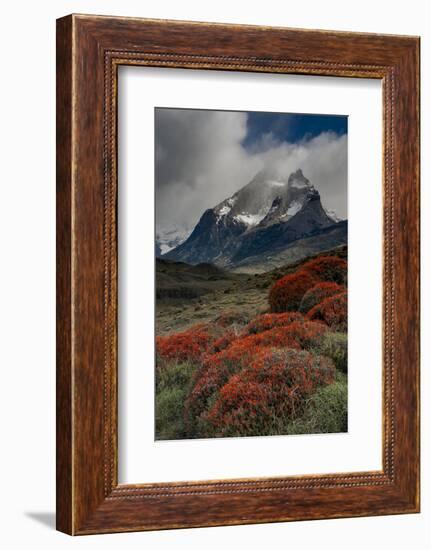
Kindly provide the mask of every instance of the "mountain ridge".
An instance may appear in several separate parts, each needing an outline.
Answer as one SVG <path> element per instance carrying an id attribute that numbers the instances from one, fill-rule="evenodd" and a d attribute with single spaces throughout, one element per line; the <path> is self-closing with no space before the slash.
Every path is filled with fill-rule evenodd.
<path id="1" fill-rule="evenodd" d="M 193 264 L 208 262 L 227 268 L 233 268 L 248 257 L 255 257 L 286 246 L 293 242 L 318 233 L 326 228 L 339 223 L 322 206 L 319 192 L 304 175 L 300 168 L 287 177 L 273 171 L 261 171 L 247 184 L 238 191 L 212 208 L 206 210 L 187 239 L 161 257 Z"/>

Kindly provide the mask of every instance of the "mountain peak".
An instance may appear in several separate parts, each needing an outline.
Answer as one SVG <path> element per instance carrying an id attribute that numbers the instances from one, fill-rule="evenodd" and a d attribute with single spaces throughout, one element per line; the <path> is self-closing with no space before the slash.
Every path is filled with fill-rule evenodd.
<path id="1" fill-rule="evenodd" d="M 270 166 L 259 171 L 248 184 L 243 187 L 234 194 L 217 205 L 213 209 L 217 216 L 219 223 L 227 217 L 233 218 L 238 222 L 249 228 L 257 225 L 271 213 L 273 218 L 276 211 L 278 215 L 287 214 L 288 209 L 293 203 L 294 209 L 290 208 L 288 216 L 292 215 L 298 211 L 298 206 L 302 206 L 306 201 L 319 195 L 314 187 L 304 175 L 301 168 L 293 172 L 289 176 L 278 167 Z"/>
<path id="2" fill-rule="evenodd" d="M 314 189 L 313 185 L 311 185 L 309 180 L 304 176 L 301 167 L 294 172 L 291 173 L 288 179 L 288 187 L 296 189 Z"/>
<path id="3" fill-rule="evenodd" d="M 282 190 L 280 190 L 274 200 L 270 209 L 260 225 L 267 225 L 281 222 L 285 222 L 293 217 L 312 200 L 320 200 L 320 196 L 318 192 L 310 182 L 304 175 L 300 167 L 287 178 L 287 185 L 285 184 Z"/>
<path id="4" fill-rule="evenodd" d="M 291 173 L 288 177 L 273 166 L 257 173 L 249 183 L 211 209 L 205 211 L 188 239 L 166 254 L 167 258 L 191 263 L 208 262 L 225 265 L 237 258 L 243 258 L 245 254 L 252 255 L 264 248 L 269 250 L 274 246 L 285 246 L 297 239 L 313 234 L 334 223 L 334 219 L 329 217 L 321 205 L 320 194 L 304 175 L 301 168 Z"/>

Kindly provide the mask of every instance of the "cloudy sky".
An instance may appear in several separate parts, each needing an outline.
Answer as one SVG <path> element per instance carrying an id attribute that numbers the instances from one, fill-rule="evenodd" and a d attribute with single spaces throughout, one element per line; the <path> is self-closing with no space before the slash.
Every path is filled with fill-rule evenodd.
<path id="1" fill-rule="evenodd" d="M 339 116 L 197 110 L 155 108 L 155 121 L 156 226 L 159 234 L 174 229 L 192 229 L 207 208 L 212 208 L 245 185 L 263 168 L 272 166 L 287 175 L 300 168 L 313 185 L 319 190 L 324 207 L 337 213 L 340 218 L 347 218 L 347 117 Z"/>

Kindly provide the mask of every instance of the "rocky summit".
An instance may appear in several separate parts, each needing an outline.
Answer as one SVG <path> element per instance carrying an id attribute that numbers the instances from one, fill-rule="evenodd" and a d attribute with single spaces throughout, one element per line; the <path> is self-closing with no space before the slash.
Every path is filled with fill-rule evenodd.
<path id="1" fill-rule="evenodd" d="M 287 177 L 269 170 L 261 171 L 246 185 L 230 197 L 214 207 L 205 211 L 189 237 L 183 242 L 162 256 L 164 258 L 194 264 L 209 262 L 230 269 L 246 263 L 260 262 L 277 254 L 295 244 L 296 250 L 303 241 L 313 238 L 315 252 L 340 244 L 347 243 L 347 223 L 339 221 L 335 216 L 324 209 L 319 192 L 304 175 L 300 168 Z M 337 236 L 337 243 L 333 242 L 334 231 Z M 331 242 L 326 242 L 331 235 Z"/>

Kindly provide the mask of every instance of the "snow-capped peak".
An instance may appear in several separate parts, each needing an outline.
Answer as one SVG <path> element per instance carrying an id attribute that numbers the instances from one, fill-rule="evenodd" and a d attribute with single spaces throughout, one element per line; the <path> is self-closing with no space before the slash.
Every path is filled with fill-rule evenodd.
<path id="1" fill-rule="evenodd" d="M 206 210 L 186 241 L 167 253 L 166 258 L 192 263 L 213 262 L 223 265 L 230 262 L 237 262 L 248 257 L 261 255 L 263 251 L 270 251 L 285 246 L 290 242 L 315 233 L 321 229 L 332 226 L 335 222 L 334 213 L 327 214 L 322 206 L 319 193 L 299 169 L 289 175 L 278 172 L 274 169 L 260 172 L 246 185 L 214 207 Z"/>
<path id="2" fill-rule="evenodd" d="M 220 224 L 228 221 L 245 225 L 249 229 L 258 225 L 265 219 L 265 223 L 272 222 L 279 220 L 286 221 L 298 213 L 307 201 L 317 193 L 314 187 L 304 175 L 300 168 L 287 177 L 274 169 L 267 169 L 259 171 L 250 182 L 234 194 L 217 205 L 213 210 L 216 217 L 216 223 Z"/>

